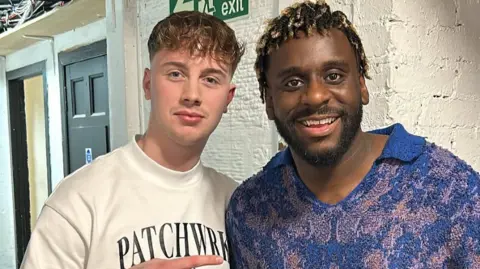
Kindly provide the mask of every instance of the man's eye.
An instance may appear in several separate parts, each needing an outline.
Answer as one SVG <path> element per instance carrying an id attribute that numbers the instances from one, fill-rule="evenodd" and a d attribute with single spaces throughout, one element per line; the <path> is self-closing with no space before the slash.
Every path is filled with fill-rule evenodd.
<path id="1" fill-rule="evenodd" d="M 170 72 L 169 75 L 170 77 L 175 78 L 179 78 L 183 75 L 181 73 L 177 71 L 172 71 L 174 72 Z"/>
<path id="2" fill-rule="evenodd" d="M 286 85 L 286 86 L 290 87 L 294 87 L 294 88 L 303 86 L 303 85 L 302 81 L 298 80 L 291 80 L 287 82 Z"/>
<path id="3" fill-rule="evenodd" d="M 333 74 L 329 74 L 327 77 L 327 80 L 333 82 L 335 82 L 339 80 L 340 78 L 341 80 L 341 75 L 337 73 L 331 73 Z"/>
<path id="4" fill-rule="evenodd" d="M 212 84 L 218 84 L 218 82 L 215 78 L 209 77 L 206 78 L 207 83 Z"/>

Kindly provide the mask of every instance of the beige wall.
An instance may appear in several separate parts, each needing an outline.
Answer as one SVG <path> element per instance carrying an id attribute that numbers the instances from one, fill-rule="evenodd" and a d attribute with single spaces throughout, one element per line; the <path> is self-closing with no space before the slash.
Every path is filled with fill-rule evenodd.
<path id="1" fill-rule="evenodd" d="M 25 98 L 26 123 L 27 127 L 28 162 L 29 170 L 30 196 L 31 220 L 32 230 L 37 217 L 40 212 L 44 202 L 48 195 L 48 185 L 46 151 L 45 118 L 43 81 L 42 75 L 24 80 Z"/>

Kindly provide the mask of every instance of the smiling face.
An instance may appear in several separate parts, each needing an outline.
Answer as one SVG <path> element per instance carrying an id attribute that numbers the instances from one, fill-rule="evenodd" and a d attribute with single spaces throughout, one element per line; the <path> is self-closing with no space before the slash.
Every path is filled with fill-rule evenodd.
<path id="1" fill-rule="evenodd" d="M 301 32 L 298 39 L 290 40 L 281 45 L 279 49 L 270 54 L 266 76 L 268 88 L 266 94 L 267 113 L 270 119 L 275 121 L 278 131 L 292 149 L 294 153 L 312 165 L 317 166 L 331 165 L 339 161 L 348 150 L 353 140 L 360 129 L 362 117 L 362 105 L 367 104 L 369 99 L 364 77 L 360 74 L 356 56 L 352 47 L 343 32 L 336 29 L 327 30 L 324 35 L 316 34 L 306 37 Z"/>
<path id="2" fill-rule="evenodd" d="M 232 67 L 209 57 L 198 57 L 185 51 L 163 49 L 156 53 L 151 62 L 151 70 L 145 69 L 143 85 L 146 99 L 151 101 L 150 129 L 154 132 L 164 134 L 172 141 L 183 146 L 204 145 L 219 122 L 228 105 L 234 96 L 235 86 L 230 83 L 232 76 Z"/>

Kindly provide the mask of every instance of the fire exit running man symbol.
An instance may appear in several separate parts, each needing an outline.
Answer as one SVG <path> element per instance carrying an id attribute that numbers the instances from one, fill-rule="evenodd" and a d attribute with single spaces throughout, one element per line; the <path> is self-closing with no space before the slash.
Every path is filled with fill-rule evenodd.
<path id="1" fill-rule="evenodd" d="M 227 20 L 239 17 L 248 14 L 249 4 L 249 0 L 170 0 L 170 13 L 182 11 L 198 11 L 210 14 L 222 20 Z"/>

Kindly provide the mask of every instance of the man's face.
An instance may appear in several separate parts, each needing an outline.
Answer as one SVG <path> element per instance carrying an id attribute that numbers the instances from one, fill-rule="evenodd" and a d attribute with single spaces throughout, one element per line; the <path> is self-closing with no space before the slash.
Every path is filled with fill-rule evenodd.
<path id="1" fill-rule="evenodd" d="M 184 51 L 174 51 L 163 49 L 156 53 L 151 62 L 151 70 L 145 70 L 143 85 L 146 99 L 151 101 L 151 128 L 167 136 L 176 143 L 185 146 L 201 145 L 205 143 L 218 124 L 232 99 L 235 91 L 235 86 L 231 84 L 232 71 L 230 66 L 214 60 L 209 57 L 195 57 Z"/>
<path id="2" fill-rule="evenodd" d="M 362 117 L 362 104 L 367 104 L 369 98 L 364 79 L 359 73 L 355 54 L 347 38 L 341 31 L 334 29 L 329 31 L 323 36 L 316 34 L 307 38 L 301 33 L 302 38 L 290 40 L 282 45 L 278 50 L 271 54 L 266 75 L 268 87 L 266 98 L 267 112 L 270 119 L 275 121 L 278 131 L 295 153 L 309 163 L 315 166 L 321 166 L 330 165 L 338 162 L 347 151 L 360 128 Z"/>

